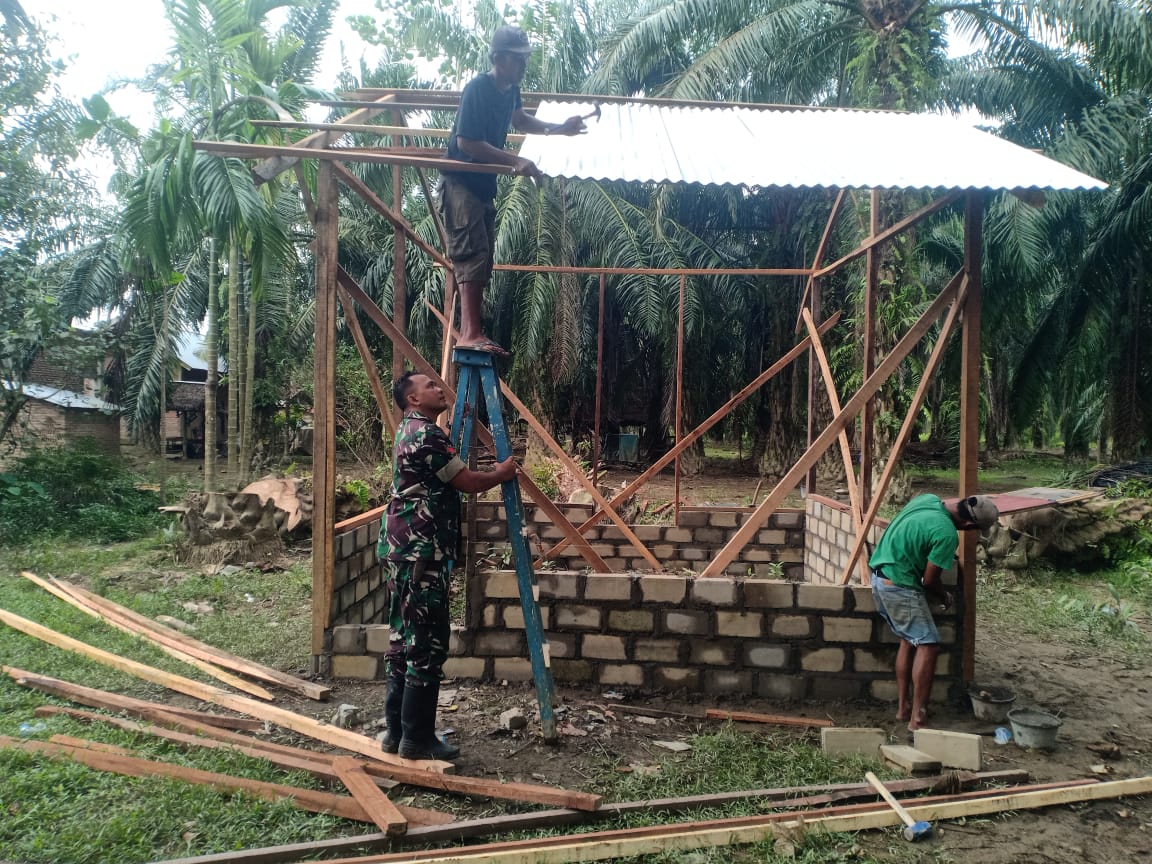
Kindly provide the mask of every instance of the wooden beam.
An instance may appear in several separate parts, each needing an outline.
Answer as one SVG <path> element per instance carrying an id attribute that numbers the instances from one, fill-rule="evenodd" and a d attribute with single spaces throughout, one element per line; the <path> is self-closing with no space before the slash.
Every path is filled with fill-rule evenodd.
<path id="1" fill-rule="evenodd" d="M 959 496 L 965 497 L 977 494 L 980 435 L 980 388 L 982 368 L 981 329 L 982 324 L 983 202 L 981 192 L 970 192 L 965 200 L 964 223 L 964 268 L 968 282 L 968 293 L 964 304 L 961 345 Z M 977 532 L 960 531 L 959 554 L 959 569 L 963 602 L 961 627 L 962 633 L 961 677 L 967 683 L 974 681 L 975 669 L 977 545 Z"/>
<path id="2" fill-rule="evenodd" d="M 879 245 L 867 250 L 865 271 L 864 330 L 862 342 L 862 378 L 867 379 L 874 371 L 876 355 L 876 310 L 879 288 Z M 861 465 L 860 471 L 861 507 L 866 510 L 871 504 L 873 468 L 873 452 L 875 445 L 875 399 L 870 399 L 865 405 L 861 415 L 860 433 Z M 877 236 L 881 230 L 881 196 L 879 190 L 873 189 L 870 198 L 870 236 Z M 866 576 L 862 573 L 862 581 L 867 582 Z"/>
<path id="3" fill-rule="evenodd" d="M 806 309 L 801 312 L 812 343 L 812 351 L 817 361 L 833 415 L 840 414 L 841 406 L 829 362 L 810 312 Z M 845 481 L 849 494 L 851 514 L 855 533 L 860 536 L 862 521 L 862 498 L 857 482 L 846 428 L 841 430 L 837 436 L 845 472 Z"/>
<path id="4" fill-rule="evenodd" d="M 50 582 L 66 591 L 82 603 L 87 603 L 98 611 L 113 613 L 139 628 L 138 634 L 152 641 L 162 641 L 171 646 L 206 661 L 269 683 L 275 684 L 303 696 L 320 701 L 326 700 L 331 694 L 331 687 L 301 679 L 277 669 L 243 658 L 202 642 L 186 634 L 162 624 L 79 586 L 58 578 L 50 578 Z"/>
<path id="5" fill-rule="evenodd" d="M 298 129 L 306 129 L 341 132 L 345 134 L 360 133 L 374 134 L 384 136 L 407 136 L 440 139 L 448 139 L 452 133 L 450 129 L 370 124 L 346 123 L 312 123 L 299 121 L 248 120 L 253 126 L 262 127 Z M 526 136 L 521 134 L 509 134 L 508 143 L 521 144 Z M 294 142 L 298 147 L 300 142 Z"/>
<path id="6" fill-rule="evenodd" d="M 633 267 L 595 267 L 568 265 L 537 265 L 497 264 L 493 268 L 499 271 L 541 273 L 558 273 L 592 275 L 639 275 L 662 276 L 728 276 L 732 275 L 751 276 L 803 276 L 812 274 L 812 268 L 655 268 Z"/>
<path id="7" fill-rule="evenodd" d="M 512 405 L 521 417 L 545 444 L 562 465 L 590 496 L 595 504 L 608 516 L 624 536 L 648 563 L 654 570 L 661 570 L 663 565 L 639 539 L 633 530 L 608 502 L 599 490 L 589 479 L 583 471 L 518 397 L 501 377 L 499 380 L 501 392 L 505 400 Z M 432 304 L 428 303 L 428 308 L 440 320 L 442 324 L 450 329 L 458 341 L 459 335 Z"/>
<path id="8" fill-rule="evenodd" d="M 806 337 L 766 369 L 691 432 L 677 445 L 666 453 L 612 498 L 609 503 L 614 508 L 633 495 L 646 483 L 673 460 L 681 452 L 705 434 L 765 384 L 807 350 L 812 341 Z M 604 512 L 598 509 L 577 530 L 578 536 L 596 525 L 603 518 Z M 818 327 L 820 334 L 826 333 L 840 321 L 839 311 Z M 568 545 L 570 539 L 561 541 L 543 554 L 543 559 L 554 557 Z"/>
<path id="9" fill-rule="evenodd" d="M 312 606 L 312 646 L 313 664 L 323 654 L 325 633 L 331 621 L 332 585 L 335 558 L 332 526 L 335 522 L 334 514 L 336 433 L 335 429 L 336 271 L 338 267 L 338 190 L 331 163 L 322 163 L 318 169 L 315 256 L 315 289 L 313 427 Z"/>
<path id="10" fill-rule="evenodd" d="M 261 731 L 264 727 L 264 722 L 250 718 L 230 717 L 171 706 L 148 701 L 74 684 L 12 667 L 5 666 L 0 669 L 20 685 L 81 704 L 115 711 L 147 719 L 150 712 L 161 709 L 184 720 L 201 723 L 224 730 Z"/>
<path id="11" fill-rule="evenodd" d="M 857 530 L 851 555 L 841 575 L 840 584 L 846 584 L 850 581 L 854 564 L 860 556 L 867 539 L 868 534 L 884 498 L 888 485 L 913 430 L 929 386 L 942 359 L 956 321 L 966 298 L 967 282 L 965 277 L 958 292 L 957 301 L 951 308 L 923 371 L 921 378 L 878 483 L 875 494 L 869 504 L 861 526 Z"/>
<path id="12" fill-rule="evenodd" d="M 383 753 L 374 739 L 318 721 L 313 718 L 225 691 L 218 687 L 154 668 L 86 644 L 0 608 L 0 622 L 41 641 L 87 657 L 131 676 L 152 682 L 189 696 L 280 725 L 304 735 L 378 760 L 430 771 L 455 771 L 451 763 L 433 760 L 423 761 L 409 760 Z"/>
<path id="13" fill-rule="evenodd" d="M 361 762 L 351 757 L 336 757 L 332 762 L 332 767 L 350 794 L 360 805 L 375 824 L 387 835 L 398 835 L 406 832 L 408 825 L 407 820 L 398 808 L 364 771 Z"/>
<path id="14" fill-rule="evenodd" d="M 952 191 L 942 196 L 879 234 L 872 236 L 864 243 L 831 264 L 815 271 L 814 275 L 819 278 L 828 275 L 847 263 L 863 255 L 870 249 L 886 241 L 962 198 L 965 193 L 961 191 Z"/>
<path id="15" fill-rule="evenodd" d="M 835 725 L 833 721 L 821 718 L 807 718 L 784 715 L 776 715 L 719 709 L 707 709 L 704 716 L 709 719 L 729 720 L 735 722 L 753 723 L 794 727 L 815 728 L 831 727 Z"/>
<path id="16" fill-rule="evenodd" d="M 270 181 L 287 169 L 297 165 L 300 157 L 277 155 L 256 166 L 252 171 L 254 178 L 258 184 Z M 295 144 L 298 149 L 324 149 L 339 141 L 343 134 L 325 131 L 308 136 Z M 388 103 L 396 102 L 396 96 L 392 94 L 382 94 L 373 101 L 382 107 L 367 107 L 363 110 L 354 112 L 343 119 L 355 123 L 365 121 L 387 109 Z"/>
<path id="17" fill-rule="evenodd" d="M 393 229 L 393 308 L 392 320 L 395 326 L 403 332 L 407 332 L 408 327 L 406 253 L 405 232 Z M 403 172 L 401 166 L 393 165 L 391 170 L 393 191 L 392 210 L 402 218 L 403 210 Z M 398 379 L 404 372 L 404 359 L 393 351 L 392 366 L 392 380 Z M 397 426 L 400 422 L 401 413 L 397 407 Z"/>
<path id="18" fill-rule="evenodd" d="M 455 400 L 454 389 L 447 385 L 432 366 L 411 344 L 355 281 L 351 276 L 341 269 L 339 277 L 341 285 L 352 298 L 385 333 L 392 341 L 396 349 L 402 351 L 415 369 L 431 378 L 444 389 L 449 401 Z M 517 477 L 522 489 L 569 538 L 596 572 L 611 572 L 603 560 L 591 547 L 587 540 L 581 536 L 556 506 L 524 472 L 518 472 Z M 491 432 L 481 424 L 477 424 L 477 431 L 486 446 L 492 446 Z"/>
<path id="19" fill-rule="evenodd" d="M 64 587 L 67 583 L 58 585 L 42 579 L 28 571 L 22 571 L 21 576 L 37 585 L 70 605 L 122 632 L 151 641 L 162 651 L 177 660 L 191 666 L 223 683 L 267 701 L 273 701 L 275 696 L 264 688 L 231 674 L 220 668 L 153 638 L 145 628 L 131 626 L 126 619 L 109 610 L 99 611 L 72 594 Z"/>
<path id="20" fill-rule="evenodd" d="M 333 162 L 333 169 L 340 180 L 360 197 L 371 207 L 391 222 L 394 227 L 443 267 L 451 269 L 453 265 L 445 256 L 421 238 L 403 215 L 395 211 L 382 200 L 361 180 L 339 162 Z"/>
<path id="21" fill-rule="evenodd" d="M 431 158 L 393 154 L 384 149 L 341 148 L 326 150 L 312 150 L 299 146 L 283 146 L 240 143 L 236 142 L 199 140 L 194 142 L 194 149 L 218 155 L 247 159 L 257 159 L 280 156 L 295 159 L 316 159 L 322 161 L 360 162 L 374 164 L 398 165 L 439 170 L 447 169 L 459 173 L 501 174 L 511 175 L 514 169 L 509 166 L 484 163 L 470 163 L 444 158 Z"/>
<path id="22" fill-rule="evenodd" d="M 379 375 L 379 371 L 356 314 L 356 307 L 342 287 L 338 286 L 337 292 L 344 314 L 344 319 L 359 353 L 383 423 L 390 439 L 396 433 L 396 422 L 392 408 L 392 400 L 387 394 Z"/>
<path id="23" fill-rule="evenodd" d="M 674 435 L 674 447 L 680 443 L 682 434 L 684 335 L 685 313 L 686 276 L 681 274 L 679 281 L 677 343 L 676 366 Z M 674 459 L 673 525 L 680 527 L 680 468 L 681 458 L 679 452 Z"/>
<path id="24" fill-rule="evenodd" d="M 846 190 L 840 189 L 831 210 L 822 235 L 814 254 L 812 266 L 809 271 L 809 276 L 799 303 L 799 308 L 802 309 L 809 305 L 809 297 L 816 284 L 817 280 L 813 274 L 819 266 L 825 254 L 836 221 L 842 208 L 846 195 Z M 802 323 L 799 312 L 798 314 L 794 332 L 799 333 Z"/>
<path id="25" fill-rule="evenodd" d="M 958 280 L 953 280 L 930 305 L 869 378 L 830 422 L 822 433 L 778 483 L 765 500 L 745 521 L 732 538 L 702 572 L 702 577 L 719 575 L 753 537 L 813 464 L 820 458 L 838 434 L 860 411 L 865 401 L 873 395 L 903 361 L 929 329 L 946 305 L 954 302 Z"/>

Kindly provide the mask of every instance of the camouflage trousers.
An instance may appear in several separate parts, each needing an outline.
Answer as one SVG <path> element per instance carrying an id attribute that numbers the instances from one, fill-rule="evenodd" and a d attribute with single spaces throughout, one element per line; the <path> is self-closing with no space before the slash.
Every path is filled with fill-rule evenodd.
<path id="1" fill-rule="evenodd" d="M 438 682 L 442 677 L 442 667 L 447 658 L 450 636 L 449 583 L 452 561 L 388 561 L 384 562 L 389 596 L 390 643 L 386 658 L 389 678 L 404 678 L 416 685 Z"/>

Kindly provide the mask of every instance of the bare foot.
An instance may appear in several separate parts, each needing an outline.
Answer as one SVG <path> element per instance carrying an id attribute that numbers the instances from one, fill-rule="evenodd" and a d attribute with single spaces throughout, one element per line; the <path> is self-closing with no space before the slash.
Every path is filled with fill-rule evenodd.
<path id="1" fill-rule="evenodd" d="M 483 351 L 497 356 L 506 357 L 511 356 L 510 352 L 486 336 L 482 336 L 476 340 L 471 342 L 457 342 L 456 348 Z"/>
<path id="2" fill-rule="evenodd" d="M 910 719 L 908 726 L 908 731 L 913 732 L 920 728 L 924 727 L 928 717 L 927 709 L 921 709 L 918 713 L 917 719 Z"/>
<path id="3" fill-rule="evenodd" d="M 911 708 L 900 708 L 896 716 L 897 721 L 906 722 L 911 719 Z"/>

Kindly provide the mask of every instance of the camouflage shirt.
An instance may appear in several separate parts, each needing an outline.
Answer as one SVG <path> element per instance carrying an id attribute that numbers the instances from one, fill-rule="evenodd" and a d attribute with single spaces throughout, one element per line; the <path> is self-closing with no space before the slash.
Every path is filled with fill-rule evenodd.
<path id="1" fill-rule="evenodd" d="M 449 483 L 465 466 L 458 456 L 446 433 L 431 420 L 413 409 L 405 414 L 395 438 L 392 496 L 383 520 L 377 551 L 380 560 L 407 561 L 456 558 L 459 535 L 460 495 Z"/>

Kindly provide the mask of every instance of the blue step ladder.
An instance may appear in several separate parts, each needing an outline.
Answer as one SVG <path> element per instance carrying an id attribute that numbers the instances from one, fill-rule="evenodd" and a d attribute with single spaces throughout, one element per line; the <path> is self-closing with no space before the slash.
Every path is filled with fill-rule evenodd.
<path id="1" fill-rule="evenodd" d="M 513 554 L 531 664 L 537 695 L 544 740 L 556 740 L 556 725 L 553 707 L 554 693 L 548 646 L 544 634 L 531 555 L 525 532 L 525 519 L 518 481 L 513 479 L 502 484 L 502 489 L 509 536 Z M 467 461 L 472 440 L 479 399 L 483 393 L 498 462 L 512 456 L 512 446 L 505 422 L 499 381 L 491 353 L 465 348 L 454 348 L 453 361 L 460 371 L 451 427 L 451 438 L 462 460 Z"/>

